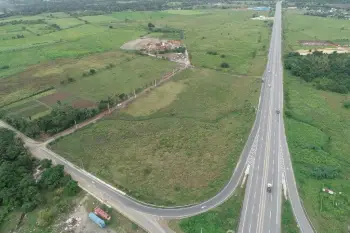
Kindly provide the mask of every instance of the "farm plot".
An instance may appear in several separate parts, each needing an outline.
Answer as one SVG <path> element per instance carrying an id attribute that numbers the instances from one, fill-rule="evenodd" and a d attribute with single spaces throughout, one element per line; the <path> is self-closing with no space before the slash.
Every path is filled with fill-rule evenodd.
<path id="1" fill-rule="evenodd" d="M 254 106 L 256 106 L 260 83 L 258 79 L 250 77 L 239 78 L 235 76 L 206 69 L 195 69 L 184 71 L 176 75 L 173 80 L 163 85 L 153 92 L 129 105 L 127 109 L 119 113 L 115 113 L 93 125 L 87 127 L 57 141 L 51 147 L 61 155 L 74 163 L 83 164 L 84 168 L 112 184 L 123 189 L 133 196 L 150 203 L 170 205 L 187 204 L 204 200 L 218 192 L 227 181 L 240 154 L 255 116 Z"/>

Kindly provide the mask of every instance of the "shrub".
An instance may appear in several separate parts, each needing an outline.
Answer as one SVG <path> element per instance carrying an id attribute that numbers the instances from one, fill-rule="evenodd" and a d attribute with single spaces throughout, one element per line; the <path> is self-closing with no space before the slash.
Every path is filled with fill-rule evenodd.
<path id="1" fill-rule="evenodd" d="M 229 64 L 225 62 L 222 62 L 220 66 L 220 67 L 225 68 L 229 68 Z"/>
<path id="2" fill-rule="evenodd" d="M 96 70 L 92 68 L 92 69 L 89 70 L 90 75 L 94 75 L 96 72 Z"/>
<path id="3" fill-rule="evenodd" d="M 227 57 L 223 54 L 219 56 L 222 58 L 224 58 Z"/>
<path id="4" fill-rule="evenodd" d="M 343 103 L 344 108 L 349 109 L 350 109 L 350 100 L 347 101 Z"/>
<path id="5" fill-rule="evenodd" d="M 215 51 L 207 51 L 207 54 L 212 55 L 216 55 L 219 54 Z"/>
<path id="6" fill-rule="evenodd" d="M 9 69 L 9 65 L 4 65 L 0 67 L 0 69 Z"/>

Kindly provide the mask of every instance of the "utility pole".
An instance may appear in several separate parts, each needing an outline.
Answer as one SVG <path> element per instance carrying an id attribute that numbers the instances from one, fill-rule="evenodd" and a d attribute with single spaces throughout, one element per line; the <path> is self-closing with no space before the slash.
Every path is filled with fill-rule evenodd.
<path id="1" fill-rule="evenodd" d="M 136 92 L 134 88 L 134 98 L 136 98 Z"/>
<path id="2" fill-rule="evenodd" d="M 75 125 L 75 129 L 79 128 L 77 127 L 77 123 L 75 119 L 74 121 Z"/>
<path id="3" fill-rule="evenodd" d="M 109 114 L 111 112 L 110 109 L 110 105 L 108 101 L 108 110 Z"/>
<path id="4" fill-rule="evenodd" d="M 155 80 L 154 84 L 155 88 L 157 86 L 157 82 L 156 81 L 158 80 Z"/>

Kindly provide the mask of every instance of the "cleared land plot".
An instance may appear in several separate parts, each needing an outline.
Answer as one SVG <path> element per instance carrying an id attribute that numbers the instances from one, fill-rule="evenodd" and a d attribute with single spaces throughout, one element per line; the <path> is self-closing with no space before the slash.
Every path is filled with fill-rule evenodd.
<path id="1" fill-rule="evenodd" d="M 338 43 L 344 39 L 348 41 L 350 37 L 350 20 L 345 20 L 330 18 L 325 18 L 312 16 L 308 16 L 292 13 L 287 11 L 286 15 L 283 20 L 284 20 L 284 28 L 287 48 L 290 51 L 303 48 L 305 49 L 317 47 L 329 47 L 329 45 L 317 45 L 319 46 L 309 45 L 304 46 L 297 42 L 301 40 L 320 41 L 330 41 L 336 43 Z"/>
<path id="2" fill-rule="evenodd" d="M 57 152 L 74 163 L 83 163 L 84 168 L 112 184 L 125 190 L 135 197 L 151 203 L 171 205 L 199 202 L 212 196 L 225 185 L 231 175 L 249 132 L 255 116 L 254 106 L 256 106 L 259 93 L 260 79 L 248 77 L 238 77 L 205 69 L 195 69 L 182 72 L 175 76 L 173 80 L 160 87 L 156 94 L 152 93 L 143 99 L 136 101 L 121 113 L 116 113 L 94 124 L 56 142 L 52 147 Z"/>
<path id="3" fill-rule="evenodd" d="M 324 233 L 339 232 L 346 232 L 349 223 L 350 209 L 350 185 L 348 181 L 350 174 L 350 160 L 348 154 L 350 150 L 350 111 L 342 106 L 344 101 L 350 98 L 350 95 L 344 95 L 316 90 L 311 86 L 295 77 L 287 77 L 287 89 L 289 101 L 289 110 L 292 115 L 286 119 L 286 124 L 288 141 L 300 193 L 307 211 L 318 232 Z M 320 192 L 323 187 L 328 188 L 336 192 L 336 196 Z M 321 173 L 329 177 L 334 175 L 334 178 L 318 178 Z"/>

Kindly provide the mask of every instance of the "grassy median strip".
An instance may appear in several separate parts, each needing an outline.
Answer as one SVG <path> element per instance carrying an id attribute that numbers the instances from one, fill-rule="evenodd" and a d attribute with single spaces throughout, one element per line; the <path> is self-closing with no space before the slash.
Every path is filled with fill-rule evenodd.
<path id="1" fill-rule="evenodd" d="M 288 200 L 284 200 L 284 201 L 282 205 L 282 220 L 281 225 L 282 229 L 282 233 L 300 233 L 300 231 L 298 227 L 294 217 L 292 208 L 290 203 Z"/>

